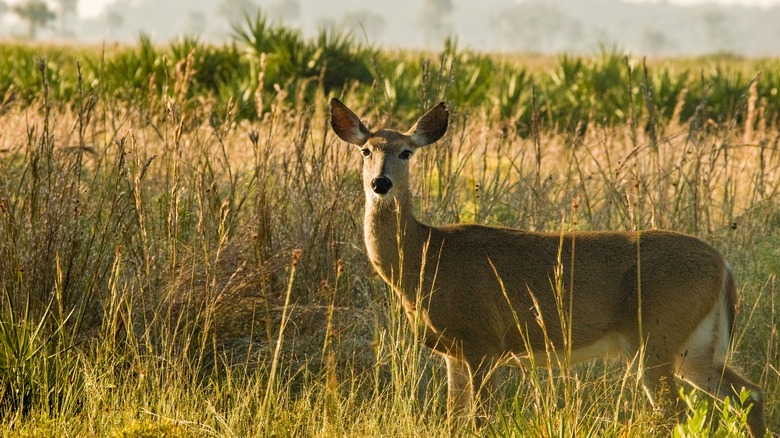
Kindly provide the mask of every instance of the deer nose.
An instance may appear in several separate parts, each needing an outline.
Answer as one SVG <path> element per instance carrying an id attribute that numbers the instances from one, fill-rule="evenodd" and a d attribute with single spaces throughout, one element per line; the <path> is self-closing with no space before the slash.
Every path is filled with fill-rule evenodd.
<path id="1" fill-rule="evenodd" d="M 373 179 L 371 185 L 373 190 L 376 194 L 383 195 L 387 194 L 392 187 L 393 186 L 392 181 L 388 178 L 383 176 Z"/>

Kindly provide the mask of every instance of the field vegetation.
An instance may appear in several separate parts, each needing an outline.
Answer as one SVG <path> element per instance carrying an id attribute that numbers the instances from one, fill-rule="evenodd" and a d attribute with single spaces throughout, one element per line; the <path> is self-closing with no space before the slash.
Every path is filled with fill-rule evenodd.
<path id="1" fill-rule="evenodd" d="M 328 99 L 340 97 L 374 126 L 406 127 L 440 99 L 448 101 L 452 127 L 442 140 L 413 157 L 412 170 L 418 217 L 428 223 L 486 223 L 540 230 L 665 228 L 695 234 L 721 250 L 734 266 L 741 299 L 731 360 L 765 388 L 768 426 L 780 432 L 780 385 L 776 275 L 780 268 L 780 134 L 780 62 L 724 56 L 692 59 L 647 59 L 609 51 L 589 57 L 529 58 L 470 52 L 449 41 L 440 53 L 390 52 L 362 46 L 350 35 L 327 32 L 310 41 L 259 16 L 236 26 L 233 43 L 215 47 L 187 37 L 159 47 L 143 36 L 135 46 L 77 47 L 0 44 L 0 411 L 2 436 L 469 436 L 474 431 L 450 429 L 444 410 L 445 378 L 441 361 L 416 343 L 393 294 L 371 270 L 362 242 L 362 196 L 359 154 L 328 131 Z M 491 436 L 667 436 L 712 436 L 739 436 L 745 429 L 744 413 L 685 388 L 692 412 L 686 423 L 669 426 L 653 411 L 630 368 L 600 361 L 566 370 L 523 369 L 504 372 L 501 408 L 477 434 Z"/>

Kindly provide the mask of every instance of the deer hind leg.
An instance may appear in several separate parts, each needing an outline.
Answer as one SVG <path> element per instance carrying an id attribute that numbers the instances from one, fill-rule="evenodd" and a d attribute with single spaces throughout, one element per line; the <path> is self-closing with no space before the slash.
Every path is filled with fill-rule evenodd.
<path id="1" fill-rule="evenodd" d="M 474 390 L 475 398 L 473 401 L 475 417 L 475 427 L 480 428 L 494 410 L 497 404 L 496 395 L 496 362 L 483 356 L 476 356 L 479 358 L 467 358 L 468 364 L 472 374 L 472 387 Z"/>
<path id="2" fill-rule="evenodd" d="M 694 386 L 721 400 L 728 396 L 735 404 L 739 404 L 739 395 L 744 388 L 751 393 L 742 405 L 743 409 L 751 408 L 747 420 L 750 433 L 754 437 L 762 437 L 766 434 L 763 394 L 759 387 L 743 377 L 725 364 L 730 342 L 731 322 L 729 321 L 728 302 L 724 296 L 721 301 L 702 321 L 683 346 L 677 356 L 677 375 Z"/>
<path id="3" fill-rule="evenodd" d="M 664 345 L 651 342 L 650 337 L 644 346 L 624 344 L 627 358 L 631 358 L 634 368 L 638 373 L 643 387 L 653 407 L 662 413 L 669 422 L 680 420 L 683 416 L 682 404 L 680 400 L 678 387 L 675 380 L 674 365 L 674 359 L 670 358 Z"/>
<path id="4" fill-rule="evenodd" d="M 749 430 L 752 436 L 758 438 L 763 437 L 766 432 L 766 427 L 764 413 L 763 393 L 759 387 L 743 377 L 712 354 L 701 354 L 693 355 L 689 352 L 682 354 L 679 369 L 679 376 L 694 386 L 722 400 L 728 396 L 733 403 L 738 404 L 740 392 L 744 389 L 748 390 L 750 394 L 742 406 L 743 409 L 751 408 L 747 420 Z"/>
<path id="5" fill-rule="evenodd" d="M 683 415 L 682 405 L 679 398 L 679 390 L 674 377 L 674 370 L 671 362 L 667 362 L 661 363 L 657 361 L 650 361 L 646 360 L 642 372 L 642 383 L 646 393 L 653 407 L 663 412 L 666 418 L 670 420 L 680 420 Z"/>
<path id="6" fill-rule="evenodd" d="M 725 365 L 721 365 L 723 383 L 719 389 L 718 397 L 730 396 L 732 400 L 739 400 L 738 394 L 743 388 L 748 390 L 750 394 L 742 407 L 746 409 L 750 407 L 750 411 L 747 418 L 748 428 L 752 436 L 756 438 L 763 438 L 766 432 L 766 424 L 764 412 L 763 392 L 758 386 L 741 376 L 737 372 Z"/>

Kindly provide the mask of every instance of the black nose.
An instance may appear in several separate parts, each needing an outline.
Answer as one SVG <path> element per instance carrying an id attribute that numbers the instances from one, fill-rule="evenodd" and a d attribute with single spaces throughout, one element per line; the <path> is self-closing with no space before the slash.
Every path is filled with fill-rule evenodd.
<path id="1" fill-rule="evenodd" d="M 372 184 L 372 188 L 375 193 L 381 195 L 387 194 L 392 187 L 392 181 L 388 178 L 383 176 L 373 179 Z"/>

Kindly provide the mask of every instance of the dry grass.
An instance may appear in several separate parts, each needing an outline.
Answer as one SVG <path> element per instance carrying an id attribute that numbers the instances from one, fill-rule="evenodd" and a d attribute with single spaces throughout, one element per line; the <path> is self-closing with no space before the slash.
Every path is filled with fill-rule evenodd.
<path id="1" fill-rule="evenodd" d="M 5 332 L 29 339 L 27 369 L 3 355 L 0 365 L 10 372 L 1 389 L 3 435 L 96 436 L 435 436 L 469 433 L 449 430 L 443 411 L 444 378 L 439 360 L 414 343 L 394 297 L 371 271 L 362 244 L 362 202 L 358 154 L 327 131 L 326 96 L 320 94 L 311 102 L 300 100 L 292 106 L 279 99 L 259 123 L 235 122 L 229 112 L 210 124 L 207 107 L 181 114 L 174 101 L 147 103 L 157 109 L 151 119 L 116 109 L 108 97 L 91 106 L 47 113 L 45 102 L 26 108 L 15 107 L 0 117 L 0 286 L 6 299 L 1 306 Z M 477 222 L 543 230 L 666 228 L 696 234 L 722 250 L 734 265 L 742 296 L 733 360 L 766 389 L 768 425 L 778 431 L 780 383 L 775 282 L 780 225 L 778 132 L 761 128 L 760 115 L 747 118 L 760 127 L 747 134 L 742 125 L 716 125 L 703 117 L 686 126 L 656 126 L 655 142 L 641 119 L 622 127 L 588 131 L 581 138 L 541 131 L 537 137 L 522 138 L 488 112 L 461 112 L 454 101 L 452 128 L 440 143 L 419 154 L 412 165 L 420 218 L 429 223 Z M 482 434 L 506 436 L 642 436 L 666 433 L 628 370 L 598 362 L 569 371 L 515 370 L 506 372 L 503 407 Z M 22 315 L 26 302 L 33 310 L 26 321 L 8 324 L 10 315 Z M 727 413 L 720 432 L 738 430 L 740 424 Z M 31 390 L 27 398 L 12 393 L 21 384 Z M 43 385 L 36 370 L 50 377 Z M 27 331 L 40 323 L 40 335 Z"/>

